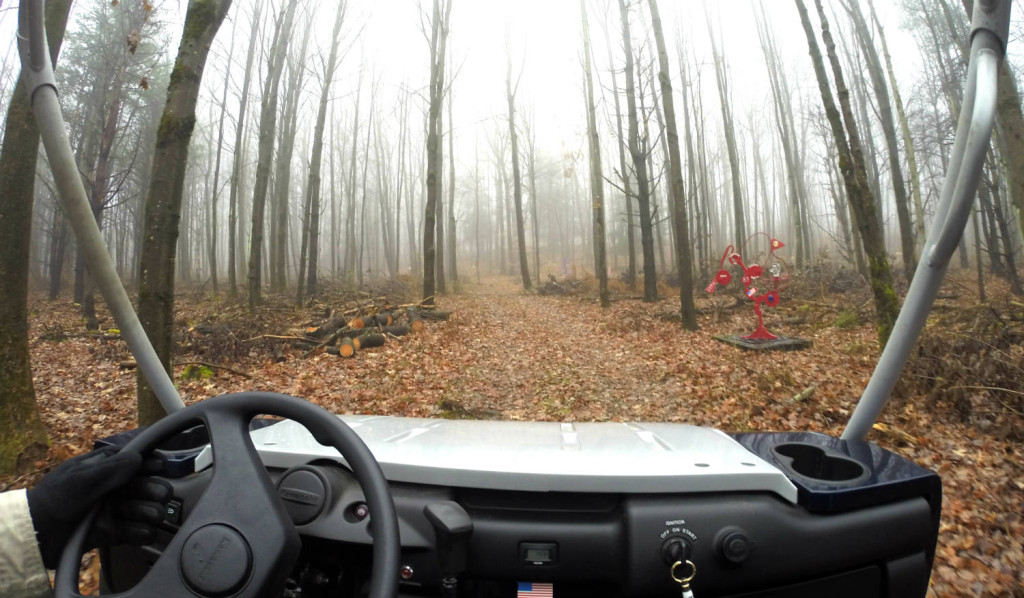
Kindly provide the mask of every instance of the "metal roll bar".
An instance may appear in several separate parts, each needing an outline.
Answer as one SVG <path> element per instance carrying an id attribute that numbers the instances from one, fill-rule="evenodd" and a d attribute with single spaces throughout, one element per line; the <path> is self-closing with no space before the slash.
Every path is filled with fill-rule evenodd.
<path id="1" fill-rule="evenodd" d="M 57 96 L 57 87 L 49 54 L 44 24 L 44 0 L 22 0 L 19 9 L 18 45 L 22 64 L 22 74 L 27 84 L 32 106 L 63 207 L 74 231 L 78 246 L 89 271 L 108 306 L 141 371 L 166 412 L 171 413 L 185 407 L 169 375 L 161 363 L 135 311 L 110 258 L 98 227 L 73 155 Z"/>
<path id="2" fill-rule="evenodd" d="M 897 381 L 920 334 L 966 224 L 981 174 L 995 119 L 998 70 L 1005 52 L 1009 26 L 1010 0 L 976 0 L 972 19 L 971 45 L 966 89 L 948 169 L 944 181 L 934 223 L 895 326 L 869 382 L 842 435 L 843 439 L 865 439 L 889 399 Z"/>

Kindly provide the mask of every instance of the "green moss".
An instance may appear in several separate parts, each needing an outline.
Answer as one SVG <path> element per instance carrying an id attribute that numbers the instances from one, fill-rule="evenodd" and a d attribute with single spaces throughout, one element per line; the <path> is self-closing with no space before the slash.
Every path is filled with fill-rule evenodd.
<path id="1" fill-rule="evenodd" d="M 183 36 L 182 40 L 195 40 L 201 37 L 207 28 L 217 21 L 217 16 L 218 8 L 220 3 L 216 0 L 193 0 L 189 5 L 184 26 Z"/>
<path id="2" fill-rule="evenodd" d="M 182 139 L 186 139 L 190 138 L 195 125 L 196 120 L 194 116 L 183 118 L 179 118 L 171 111 L 165 110 L 158 129 L 157 144 L 161 147 L 171 144 Z"/>
<path id="3" fill-rule="evenodd" d="M 12 414 L 9 408 L 0 413 L 0 425 L 5 429 L 0 432 L 0 475 L 7 475 L 23 473 L 34 469 L 34 461 L 45 458 L 49 442 L 41 422 L 25 422 L 23 418 Z"/>
<path id="4" fill-rule="evenodd" d="M 213 378 L 213 370 L 206 366 L 190 364 L 184 370 L 181 375 L 182 378 L 190 380 L 196 380 Z"/>
<path id="5" fill-rule="evenodd" d="M 860 320 L 859 316 L 855 311 L 847 310 L 842 310 L 836 317 L 833 323 L 836 328 L 850 328 L 860 325 Z"/>

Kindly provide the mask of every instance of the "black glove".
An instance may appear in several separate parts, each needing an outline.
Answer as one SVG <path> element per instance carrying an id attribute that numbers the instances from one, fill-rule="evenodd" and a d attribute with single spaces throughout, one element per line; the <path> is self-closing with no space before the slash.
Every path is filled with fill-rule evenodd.
<path id="1" fill-rule="evenodd" d="M 106 495 L 121 489 L 105 506 L 88 539 L 89 547 L 125 542 L 146 543 L 154 537 L 156 525 L 163 519 L 164 510 L 161 503 L 167 501 L 171 488 L 164 483 L 150 478 L 133 478 L 143 465 L 143 459 L 139 453 L 132 451 L 120 451 L 118 447 L 105 447 L 66 461 L 44 477 L 37 486 L 27 492 L 29 507 L 44 564 L 48 568 L 55 568 L 70 537 L 82 520 Z"/>

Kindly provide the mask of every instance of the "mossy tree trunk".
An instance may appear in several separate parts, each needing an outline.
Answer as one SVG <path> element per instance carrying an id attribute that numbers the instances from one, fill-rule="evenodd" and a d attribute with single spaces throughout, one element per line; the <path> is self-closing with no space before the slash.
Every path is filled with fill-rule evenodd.
<path id="1" fill-rule="evenodd" d="M 882 231 L 866 174 L 864 159 L 847 89 L 835 50 L 828 24 L 819 0 L 815 2 L 822 29 L 822 36 L 832 69 L 842 114 L 834 100 L 820 49 L 803 0 L 795 0 L 807 40 L 826 115 L 835 141 L 839 164 L 847 194 L 868 262 L 868 274 L 874 297 L 879 343 L 884 347 L 892 330 L 899 311 L 899 303 L 893 289 L 892 276 L 882 237 Z"/>
<path id="2" fill-rule="evenodd" d="M 33 466 L 34 461 L 45 456 L 48 440 L 36 404 L 31 372 L 28 342 L 27 303 L 31 222 L 37 159 L 40 135 L 31 107 L 28 88 L 23 79 L 19 78 L 8 107 L 3 144 L 0 150 L 0 281 L 0 353 L 0 476 L 23 471 Z M 71 0 L 53 0 L 46 5 L 45 21 L 51 57 L 55 64 L 64 35 Z"/>
<path id="3" fill-rule="evenodd" d="M 196 121 L 195 110 L 203 72 L 211 44 L 231 4 L 231 0 L 189 0 L 182 37 L 167 93 L 167 100 L 158 130 L 149 190 L 147 196 L 140 263 L 139 310 L 140 320 L 165 368 L 170 371 L 174 306 L 175 259 L 185 174 L 190 140 Z M 148 383 L 140 374 L 138 378 L 138 420 L 140 425 L 149 425 L 164 415 L 164 411 Z"/>

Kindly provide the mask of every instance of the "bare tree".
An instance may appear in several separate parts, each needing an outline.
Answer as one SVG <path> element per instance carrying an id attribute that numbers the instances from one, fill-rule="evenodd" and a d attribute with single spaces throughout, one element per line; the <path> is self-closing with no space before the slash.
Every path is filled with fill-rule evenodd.
<path id="1" fill-rule="evenodd" d="M 599 298 L 601 307 L 610 307 L 608 281 L 607 252 L 606 248 L 604 186 L 601 158 L 600 138 L 598 134 L 592 72 L 589 24 L 584 0 L 580 0 L 580 6 L 582 22 L 584 66 L 590 171 L 590 180 L 592 204 L 592 219 L 594 243 L 595 272 L 599 282 Z"/>
<path id="2" fill-rule="evenodd" d="M 324 73 L 313 137 L 305 203 L 297 287 L 296 304 L 302 305 L 304 289 L 303 285 L 307 251 L 309 256 L 308 272 L 305 281 L 309 295 L 316 295 L 318 287 L 318 278 L 317 274 L 319 250 L 321 168 L 323 149 L 323 141 L 330 91 L 338 60 L 339 40 L 340 33 L 348 5 L 343 2 L 338 4 L 331 38 L 331 48 Z"/>
<path id="3" fill-rule="evenodd" d="M 689 229 L 683 185 L 682 163 L 679 145 L 679 136 L 677 131 L 673 92 L 669 70 L 668 56 L 661 24 L 661 20 L 656 0 L 649 0 L 652 22 L 652 27 L 658 52 L 659 72 L 658 76 L 660 84 L 667 132 L 666 138 L 670 163 L 670 198 L 673 208 L 673 225 L 675 237 L 676 264 L 680 281 L 680 306 L 683 326 L 689 330 L 697 330 L 696 310 L 693 297 L 692 259 L 690 249 Z"/>
<path id="4" fill-rule="evenodd" d="M 857 130 L 849 100 L 849 94 L 838 60 L 825 15 L 819 0 L 815 0 L 822 29 L 822 36 L 831 65 L 842 113 L 836 107 L 814 31 L 802 0 L 795 0 L 808 43 L 810 53 L 826 114 L 835 140 L 838 159 L 849 201 L 856 215 L 862 243 L 869 262 L 869 277 L 874 297 L 880 345 L 885 345 L 891 332 L 899 310 L 898 300 L 893 289 L 892 278 L 872 195 L 868 183 Z"/>
<path id="5" fill-rule="evenodd" d="M 174 260 L 178 234 L 178 226 L 190 140 L 196 120 L 195 111 L 202 76 L 210 46 L 231 4 L 231 0 L 220 0 L 211 5 L 211 0 L 190 0 L 178 53 L 167 95 L 167 99 L 156 142 L 151 181 L 146 203 L 145 233 L 142 248 L 138 306 L 139 318 L 166 370 L 170 371 L 174 309 Z M 138 377 L 138 420 L 140 425 L 150 425 L 164 415 L 164 410 L 141 372 Z"/>
<path id="6" fill-rule="evenodd" d="M 882 70 L 881 61 L 875 48 L 865 19 L 857 1 L 844 0 L 844 4 L 854 23 L 854 29 L 876 94 L 879 118 L 888 152 L 890 176 L 892 182 L 903 255 L 903 268 L 907 280 L 912 279 L 917 263 L 915 252 L 915 243 L 906 188 L 903 177 L 896 133 L 896 126 L 891 107 L 888 85 Z"/>
<path id="7" fill-rule="evenodd" d="M 451 7 L 451 0 L 434 0 L 432 17 L 430 21 L 430 56 L 431 62 L 429 92 L 429 106 L 426 147 L 427 157 L 427 173 L 426 177 L 427 197 L 423 229 L 423 252 L 424 256 L 423 302 L 429 305 L 434 303 L 436 255 L 435 233 L 437 206 L 441 193 L 441 175 L 440 134 L 439 125 L 444 93 L 444 85 L 445 57 Z"/>
<path id="8" fill-rule="evenodd" d="M 625 57 L 625 91 L 627 103 L 628 137 L 629 152 L 632 158 L 637 181 L 637 200 L 639 211 L 644 273 L 644 301 L 653 301 L 657 300 L 657 275 L 655 266 L 653 223 L 650 204 L 651 193 L 646 160 L 649 149 L 640 143 L 639 120 L 636 102 L 637 93 L 634 81 L 634 63 L 629 18 L 629 10 L 624 0 L 619 0 L 623 42 Z"/>
<path id="9" fill-rule="evenodd" d="M 733 198 L 734 238 L 734 245 L 738 248 L 742 247 L 746 241 L 747 235 L 745 224 L 743 191 L 741 184 L 740 168 L 733 117 L 731 107 L 731 96 L 728 85 L 729 79 L 726 70 L 725 60 L 717 41 L 708 16 L 707 21 L 708 34 L 711 41 L 715 69 L 719 100 L 723 121 L 723 126 L 729 160 Z"/>
<path id="10" fill-rule="evenodd" d="M 518 88 L 519 78 L 513 87 L 512 80 L 512 70 L 511 53 L 506 44 L 507 59 L 506 80 L 506 95 L 508 110 L 509 137 L 511 146 L 513 194 L 520 272 L 524 290 L 531 291 L 532 285 L 529 273 L 525 235 L 525 229 L 522 205 L 522 185 L 519 158 L 518 141 L 515 120 L 515 98 Z"/>
<path id="11" fill-rule="evenodd" d="M 262 301 L 261 291 L 265 205 L 268 192 L 270 173 L 277 119 L 277 106 L 281 76 L 286 58 L 288 43 L 290 39 L 293 19 L 298 2 L 288 2 L 282 6 L 281 13 L 276 20 L 275 30 L 268 60 L 268 68 L 264 86 L 264 95 L 262 99 L 259 130 L 258 157 L 253 195 L 252 216 L 247 281 L 248 304 L 251 310 Z"/>
<path id="12" fill-rule="evenodd" d="M 237 259 L 236 255 L 238 224 L 237 210 L 243 163 L 245 154 L 242 150 L 249 90 L 251 83 L 256 44 L 258 36 L 263 4 L 262 0 L 256 0 L 251 22 L 246 60 L 237 116 L 229 199 L 228 234 L 228 272 L 229 298 L 233 300 L 237 299 Z"/>

